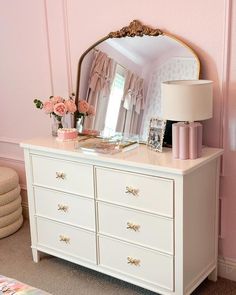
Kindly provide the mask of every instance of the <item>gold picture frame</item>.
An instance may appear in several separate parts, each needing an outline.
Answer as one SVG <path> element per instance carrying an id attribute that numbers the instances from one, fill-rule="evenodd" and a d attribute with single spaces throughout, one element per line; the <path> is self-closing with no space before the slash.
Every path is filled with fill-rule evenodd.
<path id="1" fill-rule="evenodd" d="M 164 120 L 160 118 L 151 118 L 150 120 L 149 127 L 149 131 L 148 135 L 147 146 L 151 149 L 158 152 L 162 152 L 163 141 L 165 132 L 166 124 L 166 120 Z"/>

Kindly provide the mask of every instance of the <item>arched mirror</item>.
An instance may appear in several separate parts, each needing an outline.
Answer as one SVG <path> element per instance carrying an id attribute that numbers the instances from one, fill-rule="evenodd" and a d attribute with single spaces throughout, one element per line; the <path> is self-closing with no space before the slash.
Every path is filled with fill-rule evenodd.
<path id="1" fill-rule="evenodd" d="M 147 139 L 150 118 L 160 116 L 161 104 L 161 82 L 169 80 L 187 80 L 199 78 L 200 65 L 198 57 L 192 49 L 180 40 L 169 34 L 165 33 L 158 29 L 153 29 L 147 26 L 143 25 L 135 19 L 130 25 L 110 34 L 97 42 L 85 51 L 79 60 L 76 99 L 77 104 L 82 100 L 86 100 L 95 110 L 95 115 L 84 116 L 84 129 L 102 131 L 105 136 L 111 135 L 115 132 L 122 132 L 126 134 L 138 134 L 143 142 Z"/>

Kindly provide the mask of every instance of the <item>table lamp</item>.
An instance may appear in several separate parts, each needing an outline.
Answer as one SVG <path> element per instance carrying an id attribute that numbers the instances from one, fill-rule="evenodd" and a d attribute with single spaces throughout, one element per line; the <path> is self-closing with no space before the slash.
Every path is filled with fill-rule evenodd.
<path id="1" fill-rule="evenodd" d="M 162 96 L 162 118 L 168 120 L 181 121 L 172 125 L 172 143 L 173 157 L 177 159 L 194 159 L 201 157 L 202 147 L 202 124 L 194 121 L 210 119 L 212 115 L 213 104 L 212 87 L 213 82 L 209 80 L 177 80 L 175 81 L 169 81 L 163 82 L 161 86 Z"/>

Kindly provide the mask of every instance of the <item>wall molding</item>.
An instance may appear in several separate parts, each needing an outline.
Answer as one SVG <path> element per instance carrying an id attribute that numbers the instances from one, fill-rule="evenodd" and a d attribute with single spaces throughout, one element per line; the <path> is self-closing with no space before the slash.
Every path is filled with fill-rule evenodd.
<path id="1" fill-rule="evenodd" d="M 227 132 L 225 132 L 225 128 L 227 130 L 228 125 L 227 122 L 227 116 L 228 112 L 227 108 L 228 102 L 229 75 L 229 66 L 230 60 L 229 55 L 230 51 L 231 37 L 232 14 L 231 12 L 232 10 L 232 0 L 225 0 L 224 3 L 224 20 L 223 43 L 222 66 L 221 86 L 222 96 L 221 104 L 220 119 L 220 134 L 219 141 L 220 147 L 225 148 Z M 222 156 L 221 171 L 221 176 L 224 176 L 224 155 Z"/>
<path id="2" fill-rule="evenodd" d="M 0 145 L 11 145 L 15 146 L 14 149 L 16 148 L 16 149 L 20 148 L 20 143 L 22 140 L 23 139 L 16 138 L 0 137 Z M 24 164 L 24 160 L 23 158 L 12 155 L 9 155 L 4 153 L 0 153 L 0 161 L 6 161 L 15 162 L 19 164 Z M 14 154 L 13 152 L 12 154 Z"/>
<path id="3" fill-rule="evenodd" d="M 28 203 L 26 202 L 22 202 L 22 208 L 23 216 L 27 219 L 29 219 L 29 210 Z"/>
<path id="4" fill-rule="evenodd" d="M 67 73 L 68 83 L 68 91 L 70 95 L 72 94 L 73 90 L 72 74 L 71 59 L 71 58 L 70 39 L 68 23 L 68 5 L 67 0 L 63 0 L 63 20 L 64 32 L 65 44 L 66 62 Z"/>
<path id="5" fill-rule="evenodd" d="M 26 184 L 20 184 L 21 190 L 23 190 L 27 192 L 27 188 Z M 28 207 L 28 204 L 27 205 Z"/>
<path id="6" fill-rule="evenodd" d="M 21 139 L 17 138 L 0 137 L 0 142 L 10 144 L 14 144 L 19 145 L 21 141 Z"/>
<path id="7" fill-rule="evenodd" d="M 24 160 L 20 158 L 16 157 L 6 156 L 8 155 L 1 155 L 0 153 L 0 162 L 1 160 L 4 161 L 14 162 L 16 163 L 25 165 L 24 164 Z"/>
<path id="8" fill-rule="evenodd" d="M 52 91 L 51 95 L 58 95 L 63 97 L 67 97 L 72 91 L 71 55 L 70 51 L 70 47 L 68 25 L 68 21 L 67 0 L 44 0 L 45 18 L 45 22 L 47 38 L 48 54 L 48 58 L 50 69 L 50 73 L 51 87 Z"/>
<path id="9" fill-rule="evenodd" d="M 218 276 L 234 281 L 236 281 L 236 260 L 229 258 L 222 257 L 218 257 Z"/>
<path id="10" fill-rule="evenodd" d="M 47 42 L 47 47 L 49 70 L 50 76 L 51 92 L 53 96 L 54 94 L 54 87 L 53 78 L 52 61 L 52 56 L 50 43 L 49 30 L 48 15 L 47 0 L 44 0 L 44 5 L 45 23 L 46 34 Z"/>

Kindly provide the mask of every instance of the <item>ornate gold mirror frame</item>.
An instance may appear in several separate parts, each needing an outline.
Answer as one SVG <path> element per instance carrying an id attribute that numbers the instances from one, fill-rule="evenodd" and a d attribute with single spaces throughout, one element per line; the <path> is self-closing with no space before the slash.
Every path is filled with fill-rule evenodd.
<path id="1" fill-rule="evenodd" d="M 200 63 L 199 59 L 197 55 L 192 48 L 191 48 L 185 43 L 173 35 L 166 33 L 159 29 L 154 29 L 148 26 L 144 25 L 139 21 L 137 20 L 133 20 L 129 25 L 124 27 L 120 30 L 113 32 L 111 32 L 106 36 L 102 38 L 89 47 L 81 56 L 78 63 L 77 80 L 77 85 L 76 90 L 75 101 L 76 105 L 78 105 L 80 86 L 81 71 L 81 67 L 84 57 L 95 47 L 104 41 L 111 38 L 115 38 L 134 37 L 139 36 L 137 37 L 150 36 L 155 36 L 157 37 L 161 35 L 166 36 L 178 42 L 183 46 L 187 48 L 188 50 L 192 52 L 192 53 L 196 59 L 198 66 L 198 76 L 199 78 L 200 70 Z M 75 115 L 74 122 L 74 127 L 76 123 L 76 117 Z"/>

